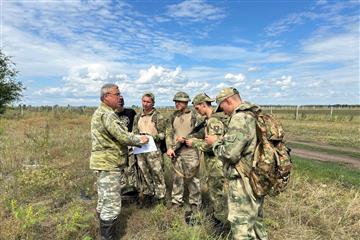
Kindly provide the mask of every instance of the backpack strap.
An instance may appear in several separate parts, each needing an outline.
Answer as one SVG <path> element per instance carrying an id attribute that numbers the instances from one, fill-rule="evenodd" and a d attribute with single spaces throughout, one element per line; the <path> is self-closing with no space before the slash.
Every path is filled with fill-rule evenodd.
<path id="1" fill-rule="evenodd" d="M 158 129 L 158 125 L 157 127 L 158 121 L 157 123 L 158 117 L 158 113 L 156 109 L 152 115 L 151 120 L 155 125 L 156 129 Z"/>

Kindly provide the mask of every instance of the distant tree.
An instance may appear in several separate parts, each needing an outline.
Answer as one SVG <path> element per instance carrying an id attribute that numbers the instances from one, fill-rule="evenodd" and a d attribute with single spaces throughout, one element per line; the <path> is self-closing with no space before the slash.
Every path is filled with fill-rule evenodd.
<path id="1" fill-rule="evenodd" d="M 22 91 L 25 89 L 20 81 L 17 81 L 16 78 L 18 72 L 15 67 L 15 63 L 12 62 L 10 57 L 9 57 L 2 53 L 1 49 L 0 51 L 0 114 L 4 113 L 6 108 L 6 105 L 18 100 L 20 100 Z"/>

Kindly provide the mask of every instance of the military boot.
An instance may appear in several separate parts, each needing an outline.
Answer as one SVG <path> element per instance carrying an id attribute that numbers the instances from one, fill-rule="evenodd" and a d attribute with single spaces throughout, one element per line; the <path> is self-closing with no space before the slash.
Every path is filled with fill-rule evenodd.
<path id="1" fill-rule="evenodd" d="M 100 232 L 101 240 L 114 240 L 115 238 L 115 227 L 117 219 L 105 221 L 101 219 L 100 220 Z"/>

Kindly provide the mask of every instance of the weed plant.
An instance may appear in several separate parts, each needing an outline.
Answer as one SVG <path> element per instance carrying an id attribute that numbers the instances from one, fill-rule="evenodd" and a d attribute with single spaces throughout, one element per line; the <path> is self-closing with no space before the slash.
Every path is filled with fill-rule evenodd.
<path id="1" fill-rule="evenodd" d="M 10 114 L 0 120 L 0 184 L 3 188 L 0 197 L 0 240 L 25 239 L 79 239 L 83 240 L 98 239 L 98 221 L 95 215 L 96 198 L 95 178 L 89 167 L 89 160 L 91 148 L 90 133 L 90 113 L 65 111 L 58 114 L 49 111 L 45 112 L 26 113 L 22 116 Z M 271 239 L 347 239 L 357 239 L 360 234 L 360 215 L 359 186 L 355 179 L 359 179 L 358 171 L 328 165 L 324 163 L 311 165 L 307 160 L 294 158 L 295 168 L 289 189 L 277 197 L 266 197 L 264 210 L 265 214 L 265 222 Z M 123 204 L 120 220 L 120 232 L 123 239 L 228 239 L 226 235 L 216 235 L 208 217 L 202 213 L 197 218 L 199 225 L 189 226 L 184 222 L 184 210 L 168 209 L 162 205 L 140 209 L 134 204 Z M 297 139 L 316 141 L 323 138 L 328 142 L 338 145 L 350 145 L 360 143 L 353 136 L 356 132 L 356 126 L 348 123 L 334 123 L 327 125 L 322 122 L 310 121 L 298 121 L 286 120 L 285 125 L 290 136 Z M 165 158 L 165 175 L 169 193 L 171 189 L 172 172 L 170 159 Z M 206 208 L 209 204 L 207 200 L 206 187 L 203 187 Z M 326 173 L 320 173 L 320 169 L 329 169 Z M 332 141 L 337 136 L 343 141 Z"/>

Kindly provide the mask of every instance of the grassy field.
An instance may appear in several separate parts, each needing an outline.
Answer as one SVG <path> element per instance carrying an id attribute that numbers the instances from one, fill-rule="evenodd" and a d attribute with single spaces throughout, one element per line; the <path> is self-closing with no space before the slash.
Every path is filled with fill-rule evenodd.
<path id="1" fill-rule="evenodd" d="M 84 240 L 97 239 L 98 225 L 94 210 L 96 203 L 95 179 L 88 167 L 90 152 L 90 121 L 91 111 L 72 111 L 26 112 L 22 114 L 10 111 L 0 119 L 0 184 L 3 188 L 0 197 L 0 240 L 23 239 L 80 239 Z M 271 239 L 357 239 L 360 234 L 360 172 L 335 163 L 326 163 L 294 157 L 295 168 L 290 186 L 287 191 L 274 198 L 267 197 L 265 201 L 265 220 Z M 227 239 L 213 233 L 208 219 L 204 216 L 198 216 L 202 224 L 194 227 L 187 226 L 183 220 L 183 213 L 167 209 L 160 205 L 150 209 L 139 209 L 134 205 L 124 205 L 121 220 L 123 226 L 122 233 L 125 239 Z M 332 144 L 338 146 L 359 146 L 359 127 L 352 121 L 316 121 L 309 119 L 298 120 L 282 119 L 290 139 L 312 141 Z M 165 159 L 167 186 L 171 181 L 170 161 Z"/>

